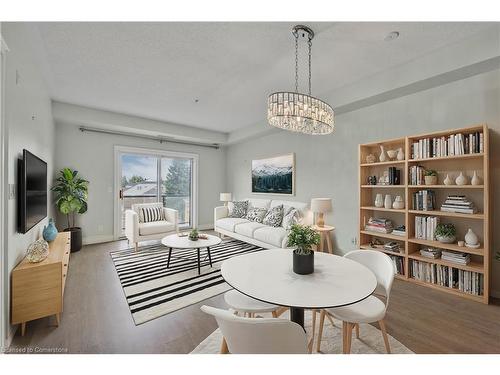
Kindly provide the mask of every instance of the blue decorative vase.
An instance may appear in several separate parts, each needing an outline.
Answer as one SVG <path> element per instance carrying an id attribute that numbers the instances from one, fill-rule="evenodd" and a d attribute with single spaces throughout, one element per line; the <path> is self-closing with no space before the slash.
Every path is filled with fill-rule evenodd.
<path id="1" fill-rule="evenodd" d="M 54 240 L 57 236 L 58 232 L 56 226 L 55 228 L 54 222 L 52 218 L 49 219 L 49 223 L 48 225 L 44 227 L 43 233 L 43 237 L 46 241 L 50 242 Z"/>

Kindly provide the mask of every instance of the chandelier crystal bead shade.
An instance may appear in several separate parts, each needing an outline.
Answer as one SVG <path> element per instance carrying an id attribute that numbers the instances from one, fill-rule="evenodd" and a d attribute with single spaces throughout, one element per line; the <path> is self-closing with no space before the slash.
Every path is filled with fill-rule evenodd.
<path id="1" fill-rule="evenodd" d="M 271 94 L 268 98 L 268 120 L 269 124 L 275 127 L 290 131 L 303 133 L 313 135 L 322 135 L 331 133 L 334 128 L 334 112 L 331 106 L 319 99 L 311 96 L 311 55 L 312 39 L 314 36 L 314 32 L 306 26 L 298 25 L 293 28 L 292 33 L 295 38 L 295 92 L 278 92 Z M 309 91 L 308 95 L 298 92 L 298 37 L 307 38 L 309 50 Z"/>

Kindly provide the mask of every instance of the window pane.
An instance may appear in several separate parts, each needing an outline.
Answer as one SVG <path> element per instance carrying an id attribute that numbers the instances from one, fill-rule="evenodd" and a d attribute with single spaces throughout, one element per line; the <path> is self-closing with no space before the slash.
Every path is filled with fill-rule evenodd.
<path id="1" fill-rule="evenodd" d="M 162 181 L 161 186 L 163 203 L 165 207 L 176 209 L 179 213 L 179 225 L 187 226 L 191 226 L 191 215 L 192 167 L 192 159 L 170 158 L 162 158 L 161 165 L 161 175 Z"/>

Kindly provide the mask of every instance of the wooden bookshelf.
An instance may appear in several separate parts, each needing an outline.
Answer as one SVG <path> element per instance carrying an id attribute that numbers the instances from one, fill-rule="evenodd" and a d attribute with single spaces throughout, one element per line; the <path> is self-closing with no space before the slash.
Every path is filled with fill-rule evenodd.
<path id="1" fill-rule="evenodd" d="M 359 238 L 360 248 L 381 251 L 391 256 L 404 258 L 404 274 L 396 276 L 401 279 L 426 287 L 483 303 L 489 303 L 490 284 L 491 250 L 489 167 L 489 130 L 485 124 L 470 127 L 404 137 L 359 145 Z M 411 275 L 409 267 L 413 260 L 425 263 L 451 267 L 460 270 L 475 272 L 484 276 L 483 295 L 475 295 L 453 288 L 415 279 Z M 483 153 L 412 159 L 412 143 L 422 139 L 461 134 L 466 135 L 480 131 L 483 135 Z M 440 218 L 441 222 L 451 222 L 458 228 L 457 240 L 464 240 L 464 228 L 470 225 L 480 229 L 475 231 L 480 238 L 480 248 L 472 248 L 415 238 L 415 216 L 435 216 Z M 478 213 L 468 214 L 440 211 L 439 208 L 448 194 L 457 194 L 472 195 L 472 200 L 478 208 Z M 421 256 L 419 250 L 425 246 L 471 254 L 471 262 L 465 266 L 440 259 L 434 259 Z M 365 224 L 371 216 L 380 218 L 384 217 L 392 220 L 396 226 L 405 224 L 407 235 L 402 236 L 365 230 Z M 410 185 L 409 168 L 415 165 L 420 165 L 428 169 L 438 170 L 438 185 Z M 437 201 L 435 210 L 423 211 L 412 209 L 412 197 L 414 192 L 425 189 L 436 190 Z M 390 167 L 395 167 L 401 170 L 401 178 L 400 185 L 368 185 L 368 176 L 379 176 Z M 373 206 L 376 193 L 384 195 L 391 194 L 393 201 L 396 195 L 402 195 L 406 208 L 397 209 Z M 385 162 L 378 161 L 381 145 L 387 150 L 403 148 L 405 155 L 404 160 L 389 160 L 387 153 Z M 462 171 L 469 179 L 469 184 L 461 186 L 442 184 L 447 173 L 453 179 Z M 386 250 L 381 245 L 373 248 L 370 244 L 375 238 L 383 242 L 396 241 L 400 243 L 402 253 Z M 473 171 L 476 171 L 483 181 L 482 185 L 469 185 Z M 366 163 L 366 157 L 370 154 L 375 154 L 377 161 L 373 163 Z"/>

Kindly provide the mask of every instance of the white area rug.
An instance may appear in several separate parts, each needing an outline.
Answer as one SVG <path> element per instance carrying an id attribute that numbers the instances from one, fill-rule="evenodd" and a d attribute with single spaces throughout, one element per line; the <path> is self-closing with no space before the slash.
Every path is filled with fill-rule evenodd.
<path id="1" fill-rule="evenodd" d="M 351 353 L 356 354 L 385 354 L 386 352 L 381 332 L 376 328 L 368 324 L 360 324 L 360 339 L 356 339 L 353 331 Z M 335 327 L 332 326 L 328 319 L 325 319 L 321 345 L 321 353 L 328 354 L 342 354 L 342 333 L 341 328 L 343 324 L 339 321 L 335 320 Z M 190 354 L 215 354 L 219 353 L 221 344 L 222 336 L 219 329 L 217 329 L 194 349 Z M 392 354 L 412 354 L 413 352 L 391 336 L 389 334 L 389 340 Z M 311 312 L 306 311 L 305 322 L 305 327 L 308 334 L 308 338 L 310 338 L 312 323 Z M 316 342 L 319 325 L 319 314 L 317 314 L 316 325 L 316 333 L 315 342 L 313 348 L 313 353 L 316 353 Z M 288 311 L 279 317 L 283 319 L 288 319 Z"/>

